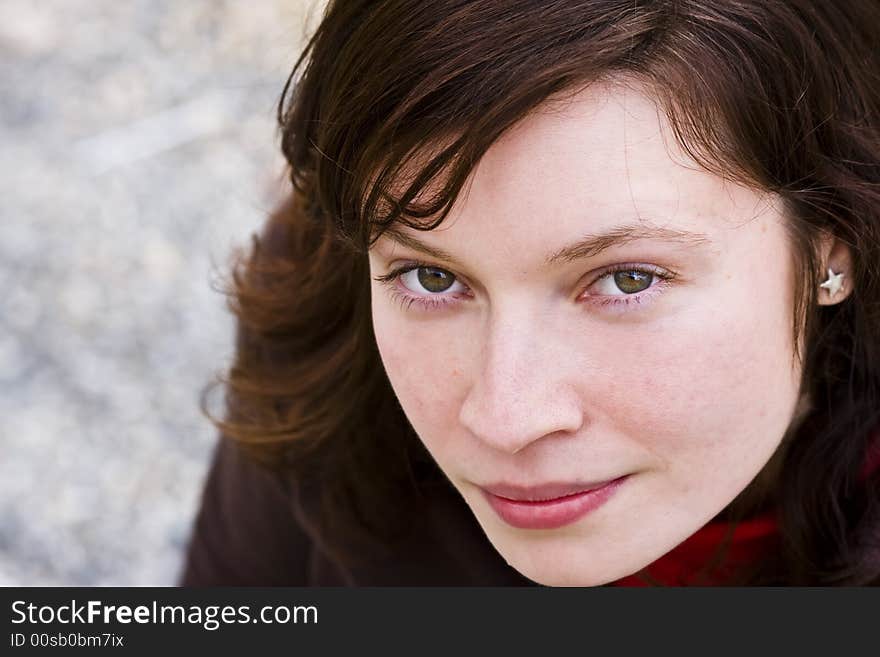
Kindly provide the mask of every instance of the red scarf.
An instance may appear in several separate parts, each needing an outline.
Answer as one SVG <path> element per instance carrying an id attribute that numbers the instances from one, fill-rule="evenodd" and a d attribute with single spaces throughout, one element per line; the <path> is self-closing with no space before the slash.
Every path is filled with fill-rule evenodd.
<path id="1" fill-rule="evenodd" d="M 744 520 L 734 527 L 728 521 L 711 521 L 683 542 L 636 574 L 612 582 L 612 586 L 649 586 L 657 584 L 671 586 L 721 585 L 731 577 L 736 569 L 754 564 L 764 555 L 773 553 L 778 547 L 777 521 L 774 512 L 769 511 L 758 516 Z M 859 479 L 864 480 L 873 472 L 880 469 L 880 431 L 868 456 Z M 731 528 L 733 532 L 726 550 L 718 550 Z"/>

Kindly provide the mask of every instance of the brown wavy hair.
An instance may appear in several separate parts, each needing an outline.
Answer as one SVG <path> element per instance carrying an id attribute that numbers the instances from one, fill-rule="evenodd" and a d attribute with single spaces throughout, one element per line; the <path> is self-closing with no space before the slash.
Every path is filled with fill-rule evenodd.
<path id="1" fill-rule="evenodd" d="M 329 542 L 357 539 L 379 547 L 410 526 L 424 482 L 442 477 L 403 414 L 382 367 L 372 330 L 367 250 L 384 229 L 395 221 L 426 231 L 442 223 L 477 161 L 502 134 L 539 105 L 603 79 L 633 78 L 651 89 L 685 151 L 709 171 L 781 197 L 799 272 L 792 328 L 804 368 L 803 389 L 812 402 L 803 419 L 791 427 L 775 460 L 770 501 L 779 512 L 780 553 L 737 583 L 791 585 L 880 585 L 880 478 L 860 476 L 880 421 L 880 61 L 876 44 L 880 7 L 876 1 L 768 0 L 331 0 L 286 83 L 278 108 L 281 143 L 293 183 L 289 199 L 269 219 L 249 250 L 235 253 L 227 289 L 237 322 L 237 351 L 231 369 L 203 391 L 202 408 L 218 429 L 268 464 L 290 471 L 321 500 L 312 520 Z M 825 276 L 817 245 L 820 235 L 831 233 L 851 248 L 853 293 L 839 305 L 819 306 L 816 285 Z M 219 384 L 225 387 L 223 418 L 208 412 L 208 393 Z M 727 510 L 731 519 L 744 518 L 752 484 Z"/>

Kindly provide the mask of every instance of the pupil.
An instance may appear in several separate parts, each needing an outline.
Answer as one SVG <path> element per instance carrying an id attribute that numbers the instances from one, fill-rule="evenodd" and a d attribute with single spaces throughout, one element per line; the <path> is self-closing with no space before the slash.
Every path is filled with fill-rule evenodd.
<path id="1" fill-rule="evenodd" d="M 454 280 L 454 276 L 448 272 L 439 269 L 426 267 L 420 267 L 418 271 L 417 277 L 421 285 L 427 290 L 433 292 L 442 292 L 450 288 Z"/>
<path id="2" fill-rule="evenodd" d="M 631 294 L 636 293 L 648 288 L 654 274 L 632 270 L 617 272 L 613 275 L 615 283 L 620 290 L 627 294 Z"/>

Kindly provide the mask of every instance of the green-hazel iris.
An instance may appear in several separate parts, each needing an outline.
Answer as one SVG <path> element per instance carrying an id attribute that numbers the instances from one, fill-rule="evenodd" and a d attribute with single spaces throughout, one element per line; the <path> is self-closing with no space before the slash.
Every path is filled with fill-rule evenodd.
<path id="1" fill-rule="evenodd" d="M 441 269 L 429 267 L 420 267 L 417 271 L 417 277 L 420 284 L 427 290 L 431 292 L 444 292 L 451 286 L 455 279 L 454 275 Z"/>
<path id="2" fill-rule="evenodd" d="M 627 294 L 631 294 L 639 292 L 649 287 L 654 274 L 635 270 L 614 272 L 614 282 L 621 291 Z"/>

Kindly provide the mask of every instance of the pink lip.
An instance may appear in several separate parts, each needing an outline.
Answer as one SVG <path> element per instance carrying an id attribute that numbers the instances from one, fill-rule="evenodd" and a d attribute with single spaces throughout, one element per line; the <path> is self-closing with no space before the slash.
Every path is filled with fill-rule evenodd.
<path id="1" fill-rule="evenodd" d="M 482 488 L 483 493 L 490 505 L 503 520 L 514 527 L 526 529 L 553 529 L 569 524 L 598 508 L 608 500 L 629 475 L 603 482 L 572 484 L 556 483 L 527 488 L 505 484 L 496 484 Z"/>

